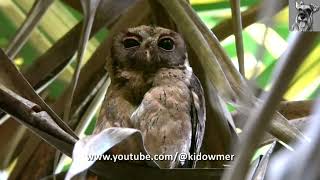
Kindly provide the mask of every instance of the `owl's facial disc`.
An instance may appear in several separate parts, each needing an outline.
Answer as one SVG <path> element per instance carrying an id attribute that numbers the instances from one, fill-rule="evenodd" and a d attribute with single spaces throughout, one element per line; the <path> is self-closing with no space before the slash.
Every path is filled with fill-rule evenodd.
<path id="1" fill-rule="evenodd" d="M 140 67 L 136 65 L 141 65 L 145 67 L 153 67 L 157 64 L 157 60 L 155 56 L 157 54 L 157 50 L 158 48 L 156 43 L 154 43 L 154 37 L 142 37 L 138 34 L 129 33 L 128 35 L 124 36 L 122 41 L 123 47 L 127 52 L 128 58 L 131 62 L 130 63 L 136 68 Z M 166 47 L 166 45 L 169 46 L 167 41 L 165 45 L 166 41 L 164 41 L 163 46 L 169 50 L 170 47 Z"/>
<path id="2" fill-rule="evenodd" d="M 130 28 L 118 34 L 114 39 L 112 48 L 111 48 L 114 65 L 121 69 L 126 69 L 148 71 L 152 72 L 164 67 L 168 68 L 172 68 L 183 65 L 186 60 L 186 47 L 184 42 L 181 36 L 177 33 L 171 30 L 159 27 L 143 26 L 138 27 Z"/>

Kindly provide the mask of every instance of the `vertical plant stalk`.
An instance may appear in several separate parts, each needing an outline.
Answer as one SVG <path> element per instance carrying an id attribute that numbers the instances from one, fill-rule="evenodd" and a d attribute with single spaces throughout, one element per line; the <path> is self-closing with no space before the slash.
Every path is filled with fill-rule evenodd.
<path id="1" fill-rule="evenodd" d="M 269 125 L 272 117 L 275 112 L 278 105 L 283 95 L 286 91 L 290 83 L 299 67 L 312 48 L 314 43 L 316 40 L 317 33 L 308 33 L 294 32 L 291 37 L 288 48 L 281 58 L 280 57 L 279 63 L 273 74 L 273 85 L 270 91 L 264 94 L 261 99 L 263 100 L 262 104 L 256 107 L 249 117 L 248 122 L 246 123 L 241 141 L 238 145 L 238 150 L 236 153 L 236 158 L 232 165 L 231 169 L 224 172 L 222 180 L 244 179 L 249 168 L 250 160 L 258 143 L 261 139 L 264 132 Z"/>
<path id="2" fill-rule="evenodd" d="M 178 28 L 186 40 L 190 45 L 197 55 L 200 62 L 208 74 L 207 75 L 208 79 L 220 90 L 219 92 L 221 96 L 229 100 L 234 98 L 234 93 L 226 77 L 226 76 L 217 60 L 216 56 L 212 52 L 206 40 L 198 28 L 189 16 L 180 3 L 180 1 L 164 0 L 158 0 L 159 4 L 161 4 L 167 11 L 170 16 L 175 22 Z"/>
<path id="3" fill-rule="evenodd" d="M 240 8 L 240 0 L 230 0 L 231 7 L 232 13 L 233 30 L 234 32 L 236 45 L 236 49 L 239 67 L 239 70 L 243 77 L 245 77 L 244 57 L 244 55 L 243 39 L 242 32 L 242 22 Z"/>
<path id="4" fill-rule="evenodd" d="M 9 44 L 8 48 L 6 50 L 6 54 L 10 57 L 8 58 L 13 59 L 19 51 L 27 41 L 32 31 L 37 25 L 41 19 L 42 17 L 53 2 L 53 0 L 37 0 L 31 10 L 27 18 L 23 23 L 21 27 L 18 29 L 17 33 L 14 37 Z"/>
<path id="5" fill-rule="evenodd" d="M 80 73 L 82 61 L 83 61 L 83 57 L 90 35 L 97 8 L 100 2 L 100 0 L 81 0 L 81 4 L 83 9 L 84 17 L 84 25 L 82 30 L 81 37 L 79 44 L 79 48 L 78 49 L 76 66 L 74 75 L 73 76 L 71 83 L 71 90 L 69 95 L 69 99 L 66 103 L 64 114 L 64 121 L 67 122 L 70 117 L 70 111 L 71 111 L 74 94 L 76 89 Z"/>

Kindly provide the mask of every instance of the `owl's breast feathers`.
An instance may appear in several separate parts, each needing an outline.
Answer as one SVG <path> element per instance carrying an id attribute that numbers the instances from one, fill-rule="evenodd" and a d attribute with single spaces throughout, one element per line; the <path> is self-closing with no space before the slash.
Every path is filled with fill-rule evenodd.
<path id="1" fill-rule="evenodd" d="M 113 83 L 117 85 L 119 90 L 122 91 L 123 95 L 127 100 L 133 104 L 137 105 L 140 104 L 141 100 L 142 100 L 145 93 L 150 89 L 152 85 L 152 81 L 154 74 L 152 73 L 146 73 L 142 71 L 134 70 L 123 70 L 119 72 L 117 72 Z"/>

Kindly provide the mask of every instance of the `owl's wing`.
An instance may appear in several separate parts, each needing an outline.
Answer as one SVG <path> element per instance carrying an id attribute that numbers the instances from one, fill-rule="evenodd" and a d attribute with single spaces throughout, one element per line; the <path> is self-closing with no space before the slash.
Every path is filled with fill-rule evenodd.
<path id="1" fill-rule="evenodd" d="M 190 115 L 191 113 L 192 131 L 192 137 L 191 141 L 190 154 L 199 154 L 202 143 L 205 129 L 206 111 L 205 106 L 205 101 L 203 89 L 200 82 L 197 77 L 193 74 L 190 81 L 191 104 L 191 110 Z M 188 162 L 188 167 L 195 167 L 196 165 L 196 161 L 191 161 L 193 162 Z"/>
<path id="2" fill-rule="evenodd" d="M 166 84 L 153 87 L 146 93 L 141 103 L 132 115 L 131 118 L 133 126 L 142 132 L 145 146 L 149 154 L 153 156 L 162 154 L 167 155 L 172 155 L 176 157 L 178 153 L 188 153 L 191 147 L 192 127 L 190 112 L 190 104 L 191 100 L 190 93 L 190 88 L 184 82 L 180 81 L 180 82 L 168 85 Z M 160 167 L 165 168 L 172 168 L 179 167 L 182 162 L 179 158 L 174 158 L 174 159 L 162 161 L 157 161 Z"/>

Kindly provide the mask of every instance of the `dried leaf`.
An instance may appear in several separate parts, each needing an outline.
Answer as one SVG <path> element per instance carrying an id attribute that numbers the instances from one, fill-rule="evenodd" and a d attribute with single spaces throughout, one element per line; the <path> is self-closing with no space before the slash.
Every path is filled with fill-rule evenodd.
<path id="1" fill-rule="evenodd" d="M 22 123 L 26 126 L 32 130 L 38 135 L 44 139 L 49 143 L 54 146 L 61 146 L 67 143 L 72 144 L 75 142 L 75 138 L 74 138 L 61 129 L 45 111 L 41 111 L 40 107 L 36 104 L 20 96 L 8 89 L 4 86 L 0 84 L 0 108 L 9 114 L 13 116 Z M 60 149 L 64 149 L 67 154 L 66 147 L 60 147 Z"/>
<path id="2" fill-rule="evenodd" d="M 255 171 L 251 180 L 264 180 L 266 175 L 268 164 L 269 166 L 269 161 L 274 150 L 277 143 L 275 140 L 271 145 L 266 153 L 259 162 L 259 164 Z"/>
<path id="3" fill-rule="evenodd" d="M 260 161 L 261 156 L 260 156 L 251 163 L 250 168 L 247 173 L 245 180 L 251 180 L 254 174 L 254 173 L 258 166 Z"/>
<path id="4" fill-rule="evenodd" d="M 1 84 L 11 89 L 16 93 L 34 102 L 40 106 L 39 108 L 41 108 L 48 112 L 53 119 L 57 124 L 59 126 L 64 130 L 74 137 L 76 137 L 72 130 L 58 117 L 55 113 L 42 99 L 34 90 L 32 87 L 23 76 L 15 66 L 12 61 L 8 58 L 2 50 L 0 50 L 0 84 Z"/>
<path id="5" fill-rule="evenodd" d="M 92 166 L 96 160 L 94 159 L 103 154 L 110 149 L 125 140 L 128 139 L 138 138 L 139 140 L 138 145 L 143 154 L 147 154 L 143 144 L 142 136 L 140 131 L 136 129 L 126 128 L 107 128 L 100 132 L 100 133 L 88 136 L 80 140 L 75 144 L 73 152 L 73 157 L 72 155 L 73 160 L 72 164 L 67 174 L 65 179 L 69 180 L 69 179 Z"/>

